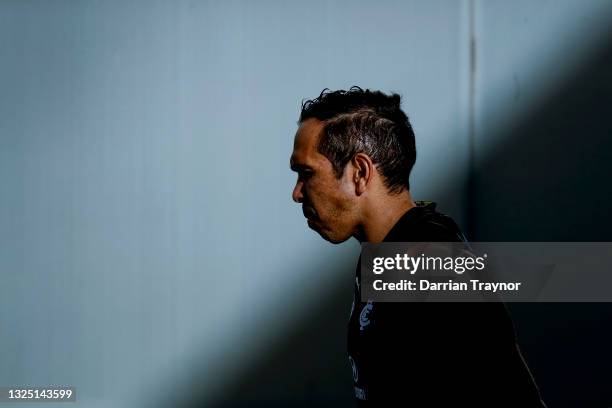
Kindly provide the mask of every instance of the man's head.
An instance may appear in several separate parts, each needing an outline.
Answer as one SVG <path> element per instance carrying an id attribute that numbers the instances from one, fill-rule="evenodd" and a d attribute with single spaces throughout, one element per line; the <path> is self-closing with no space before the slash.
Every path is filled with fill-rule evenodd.
<path id="1" fill-rule="evenodd" d="M 416 159 L 414 133 L 407 117 L 400 107 L 400 96 L 396 94 L 389 95 L 376 91 L 363 90 L 356 86 L 347 91 L 323 91 L 318 98 L 303 102 L 291 160 L 291 168 L 299 174 L 293 193 L 294 202 L 302 203 L 304 215 L 308 218 L 308 224 L 324 238 L 335 243 L 342 242 L 358 233 L 364 216 L 373 201 L 400 194 L 409 190 L 409 176 Z"/>

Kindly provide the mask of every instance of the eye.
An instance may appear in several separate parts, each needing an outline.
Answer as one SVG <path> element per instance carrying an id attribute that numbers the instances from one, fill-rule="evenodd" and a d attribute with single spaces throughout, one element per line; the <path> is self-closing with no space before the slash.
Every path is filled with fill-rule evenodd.
<path id="1" fill-rule="evenodd" d="M 307 180 L 311 178 L 313 174 L 314 173 L 310 170 L 301 170 L 299 171 L 298 172 L 298 178 L 302 180 Z"/>

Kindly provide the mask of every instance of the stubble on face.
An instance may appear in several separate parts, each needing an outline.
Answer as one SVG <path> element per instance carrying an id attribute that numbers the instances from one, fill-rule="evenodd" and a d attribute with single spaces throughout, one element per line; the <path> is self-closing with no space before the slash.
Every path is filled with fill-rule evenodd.
<path id="1" fill-rule="evenodd" d="M 340 243 L 351 237 L 355 230 L 355 222 L 357 210 L 355 191 L 349 175 L 345 173 L 340 179 L 336 178 L 332 164 L 325 156 L 318 152 L 317 145 L 324 127 L 324 122 L 314 119 L 308 119 L 301 124 L 295 136 L 293 153 L 291 157 L 291 168 L 298 173 L 298 179 L 294 192 L 294 200 L 301 202 L 304 215 L 308 220 L 309 227 L 317 232 L 325 239 L 334 243 Z"/>

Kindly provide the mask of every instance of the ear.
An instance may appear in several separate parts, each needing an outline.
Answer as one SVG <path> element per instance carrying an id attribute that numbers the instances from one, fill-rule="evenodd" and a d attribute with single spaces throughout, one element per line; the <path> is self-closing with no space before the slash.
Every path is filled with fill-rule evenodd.
<path id="1" fill-rule="evenodd" d="M 354 169 L 353 180 L 355 184 L 355 191 L 358 196 L 365 192 L 373 177 L 375 169 L 374 165 L 370 157 L 363 153 L 357 153 L 353 158 L 351 163 L 352 163 Z"/>

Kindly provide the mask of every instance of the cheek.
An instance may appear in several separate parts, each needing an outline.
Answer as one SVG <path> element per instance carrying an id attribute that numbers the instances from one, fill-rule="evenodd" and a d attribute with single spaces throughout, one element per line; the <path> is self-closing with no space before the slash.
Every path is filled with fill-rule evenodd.
<path id="1" fill-rule="evenodd" d="M 338 185 L 334 189 L 327 203 L 327 209 L 329 212 L 330 220 L 334 225 L 341 226 L 347 223 L 350 223 L 351 214 L 354 207 L 352 196 L 349 194 Z"/>
<path id="2" fill-rule="evenodd" d="M 308 202 L 312 205 L 322 218 L 326 218 L 330 222 L 336 224 L 341 224 L 344 220 L 347 211 L 353 208 L 354 188 L 352 184 L 343 179 L 330 178 L 328 179 L 312 181 L 307 190 Z"/>
<path id="3" fill-rule="evenodd" d="M 334 187 L 335 196 L 336 196 L 339 207 L 344 210 L 351 210 L 355 207 L 356 201 L 355 188 L 353 183 L 349 180 L 342 179 L 337 181 L 336 185 Z"/>

